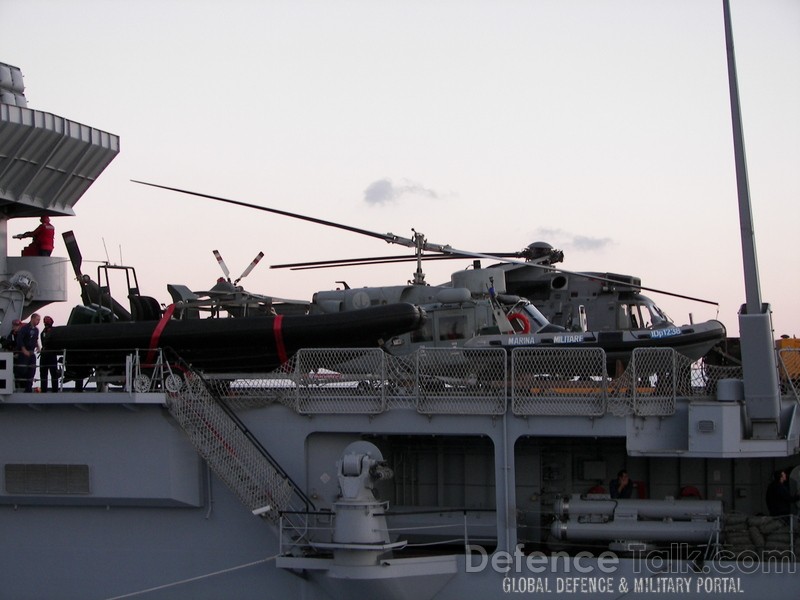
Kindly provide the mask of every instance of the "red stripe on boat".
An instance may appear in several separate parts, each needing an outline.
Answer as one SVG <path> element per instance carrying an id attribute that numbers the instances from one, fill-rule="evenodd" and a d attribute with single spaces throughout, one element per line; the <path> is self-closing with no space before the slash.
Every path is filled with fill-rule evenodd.
<path id="1" fill-rule="evenodd" d="M 281 364 L 287 362 L 288 358 L 286 352 L 282 332 L 282 323 L 283 315 L 278 315 L 274 317 L 273 326 L 273 330 L 276 344 L 276 348 Z"/>
<path id="2" fill-rule="evenodd" d="M 146 360 L 147 365 L 152 365 L 154 361 L 155 355 L 161 335 L 167 323 L 170 319 L 175 309 L 175 304 L 173 303 L 166 308 L 162 317 L 156 326 L 151 337 L 149 351 Z"/>

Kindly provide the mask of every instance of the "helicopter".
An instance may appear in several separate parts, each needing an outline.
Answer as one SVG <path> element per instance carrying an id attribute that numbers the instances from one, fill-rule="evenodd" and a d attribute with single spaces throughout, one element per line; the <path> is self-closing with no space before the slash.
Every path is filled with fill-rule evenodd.
<path id="1" fill-rule="evenodd" d="M 331 263 L 338 265 L 381 263 L 416 260 L 416 271 L 407 285 L 340 289 L 314 293 L 309 313 L 335 314 L 399 302 L 410 302 L 423 308 L 429 318 L 418 330 L 402 333 L 386 342 L 387 350 L 395 354 L 409 354 L 421 347 L 515 348 L 520 347 L 568 347 L 601 348 L 606 352 L 610 372 L 617 372 L 626 365 L 634 349 L 641 347 L 671 347 L 693 360 L 698 360 L 726 335 L 725 327 L 717 320 L 680 326 L 675 325 L 648 299 L 642 296 L 628 302 L 625 309 L 638 311 L 638 318 L 629 318 L 624 329 L 618 321 L 604 328 L 587 328 L 585 315 L 575 324 L 574 317 L 566 326 L 551 322 L 530 299 L 517 292 L 526 288 L 535 291 L 519 273 L 530 271 L 532 266 L 554 275 L 553 279 L 567 275 L 585 278 L 619 294 L 623 291 L 646 289 L 634 278 L 611 274 L 582 274 L 555 268 L 551 264 L 563 258 L 563 253 L 537 245 L 515 255 L 510 253 L 488 253 L 460 250 L 447 245 L 429 243 L 423 234 L 412 229 L 413 237 L 407 238 L 390 233 L 383 234 L 317 218 L 240 201 L 142 181 L 133 181 L 145 185 L 263 211 L 345 230 L 415 249 L 412 257 L 378 257 L 272 266 L 293 268 L 316 267 Z M 424 259 L 469 258 L 473 260 L 472 268 L 454 273 L 450 282 L 435 286 L 427 285 L 422 267 Z M 496 261 L 497 265 L 482 269 L 480 260 Z M 646 322 L 642 308 L 653 311 Z"/>
<path id="2" fill-rule="evenodd" d="M 516 252 L 500 252 L 486 253 L 502 258 L 523 258 L 525 263 L 513 262 L 496 263 L 490 266 L 504 272 L 507 292 L 524 297 L 531 301 L 552 324 L 561 326 L 570 331 L 606 331 L 664 327 L 673 322 L 654 301 L 640 292 L 644 289 L 675 297 L 716 305 L 716 302 L 658 289 L 642 287 L 640 278 L 624 274 L 592 272 L 573 272 L 551 267 L 557 263 L 563 261 L 564 253 L 545 242 L 537 241 Z M 269 268 L 298 270 L 415 261 L 415 256 L 396 256 L 357 258 L 271 265 Z M 451 255 L 425 255 L 421 260 L 435 260 L 463 258 Z"/>

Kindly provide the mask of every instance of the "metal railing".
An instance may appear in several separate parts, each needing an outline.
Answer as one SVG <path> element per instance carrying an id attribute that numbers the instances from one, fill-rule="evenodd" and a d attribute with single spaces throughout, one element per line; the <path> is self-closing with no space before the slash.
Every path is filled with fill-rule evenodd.
<path id="1" fill-rule="evenodd" d="M 469 544 L 479 542 L 491 545 L 497 542 L 497 525 L 495 517 L 486 523 L 478 523 L 474 518 L 471 522 L 469 516 L 486 513 L 493 517 L 497 513 L 492 509 L 444 508 L 442 509 L 394 512 L 388 511 L 384 514 L 388 522 L 395 520 L 407 520 L 414 517 L 422 517 L 417 524 L 390 527 L 374 531 L 387 534 L 391 540 L 406 539 L 405 549 L 424 548 L 434 551 L 438 548 L 463 547 L 465 553 L 469 554 Z M 283 511 L 280 516 L 279 527 L 279 552 L 284 556 L 295 554 L 304 556 L 325 555 L 330 553 L 334 538 L 336 515 L 334 511 Z M 449 522 L 432 522 L 424 517 L 433 515 L 438 521 L 449 520 Z M 450 517 L 461 515 L 459 520 Z"/>
<path id="2" fill-rule="evenodd" d="M 692 361 L 669 348 L 644 348 L 635 350 L 623 372 L 613 379 L 607 375 L 607 357 L 602 349 L 517 348 L 509 353 L 502 349 L 423 349 L 407 356 L 394 356 L 376 348 L 350 349 L 302 349 L 277 371 L 258 373 L 204 373 L 205 382 L 234 409 L 253 408 L 279 402 L 302 414 L 378 414 L 397 409 L 410 409 L 426 415 L 448 414 L 497 416 L 509 411 L 516 416 L 668 416 L 674 414 L 678 398 L 715 399 L 720 380 L 742 378 L 742 367 L 722 367 Z M 134 349 L 109 356 L 102 365 L 84 363 L 78 350 L 65 354 L 66 381 L 75 371 L 80 375 L 81 387 L 92 384 L 102 391 L 117 389 L 133 393 L 179 393 L 186 384 L 183 370 L 175 366 L 180 361 L 161 349 L 154 354 Z M 800 353 L 796 348 L 779 352 L 783 390 L 798 399 L 800 382 L 786 375 L 793 373 Z"/>

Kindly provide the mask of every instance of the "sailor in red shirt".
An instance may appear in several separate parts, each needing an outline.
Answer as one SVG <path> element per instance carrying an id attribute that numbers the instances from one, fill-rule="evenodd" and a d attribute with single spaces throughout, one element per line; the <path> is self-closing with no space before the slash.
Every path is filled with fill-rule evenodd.
<path id="1" fill-rule="evenodd" d="M 16 239 L 21 239 L 29 237 L 34 239 L 22 252 L 22 256 L 50 256 L 54 247 L 54 240 L 55 228 L 50 222 L 50 217 L 46 216 L 40 218 L 41 224 L 34 231 L 12 236 Z"/>

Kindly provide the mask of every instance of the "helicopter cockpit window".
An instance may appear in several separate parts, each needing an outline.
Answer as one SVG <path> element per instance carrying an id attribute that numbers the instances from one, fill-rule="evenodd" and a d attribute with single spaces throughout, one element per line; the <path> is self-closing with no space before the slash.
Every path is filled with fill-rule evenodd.
<path id="1" fill-rule="evenodd" d="M 442 317 L 439 321 L 439 339 L 440 341 L 464 339 L 466 337 L 467 321 L 466 316 L 452 316 L 450 317 Z"/>

